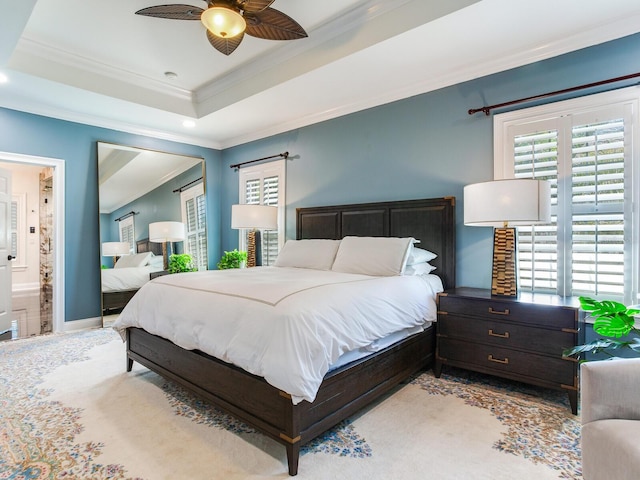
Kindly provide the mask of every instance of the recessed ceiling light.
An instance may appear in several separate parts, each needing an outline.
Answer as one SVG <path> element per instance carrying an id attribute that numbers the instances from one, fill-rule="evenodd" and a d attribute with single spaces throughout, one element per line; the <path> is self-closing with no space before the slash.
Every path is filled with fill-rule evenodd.
<path id="1" fill-rule="evenodd" d="M 168 71 L 164 72 L 165 77 L 169 79 L 175 79 L 178 77 L 177 73 L 171 71 Z"/>
<path id="2" fill-rule="evenodd" d="M 195 127 L 196 124 L 195 121 L 191 120 L 184 120 L 183 122 L 183 126 L 186 128 L 191 128 Z"/>
<path id="3" fill-rule="evenodd" d="M 8 76 L 0 72 L 0 83 L 7 83 L 9 80 Z"/>

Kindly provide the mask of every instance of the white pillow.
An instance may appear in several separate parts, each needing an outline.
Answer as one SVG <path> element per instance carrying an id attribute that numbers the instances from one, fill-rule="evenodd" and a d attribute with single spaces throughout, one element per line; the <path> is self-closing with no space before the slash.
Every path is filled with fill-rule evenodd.
<path id="1" fill-rule="evenodd" d="M 429 273 L 436 269 L 436 267 L 428 263 L 424 262 L 425 263 L 421 263 L 413 265 L 407 265 L 404 270 L 403 275 L 413 276 L 418 275 L 424 275 Z"/>
<path id="2" fill-rule="evenodd" d="M 156 255 L 152 255 L 149 260 L 148 265 L 152 267 L 163 267 L 164 261 L 163 256 Z"/>
<path id="3" fill-rule="evenodd" d="M 279 253 L 275 263 L 275 267 L 289 267 L 304 268 L 320 270 L 330 270 L 334 261 L 340 242 L 339 240 L 311 239 L 306 240 L 288 240 Z"/>
<path id="4" fill-rule="evenodd" d="M 402 275 L 409 251 L 414 238 L 382 237 L 348 237 L 342 238 L 332 269 L 334 271 L 375 276 L 387 276 Z"/>
<path id="5" fill-rule="evenodd" d="M 145 252 L 140 254 L 126 255 L 122 256 L 115 264 L 114 268 L 128 268 L 132 267 L 135 268 L 147 265 L 152 255 L 152 252 Z"/>
<path id="6" fill-rule="evenodd" d="M 406 265 L 408 266 L 422 263 L 431 261 L 438 256 L 434 253 L 424 249 L 418 248 L 413 245 L 411 246 L 409 254 Z"/>

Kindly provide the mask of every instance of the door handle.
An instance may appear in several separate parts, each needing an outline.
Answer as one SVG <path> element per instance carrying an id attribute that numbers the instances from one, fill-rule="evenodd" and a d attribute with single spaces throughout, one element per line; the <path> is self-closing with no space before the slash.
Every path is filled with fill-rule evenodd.
<path id="1" fill-rule="evenodd" d="M 16 258 L 15 256 L 10 255 L 9 254 L 7 259 L 10 261 Z"/>

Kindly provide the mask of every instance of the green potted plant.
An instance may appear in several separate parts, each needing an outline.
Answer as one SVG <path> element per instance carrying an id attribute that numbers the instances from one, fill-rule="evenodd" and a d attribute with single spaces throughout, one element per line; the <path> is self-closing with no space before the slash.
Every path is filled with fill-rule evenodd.
<path id="1" fill-rule="evenodd" d="M 635 326 L 634 316 L 639 314 L 640 310 L 627 307 L 621 303 L 609 300 L 597 301 L 589 297 L 579 297 L 581 308 L 590 314 L 594 319 L 593 330 L 604 338 L 599 338 L 591 342 L 573 347 L 564 351 L 564 356 L 578 356 L 583 353 L 601 353 L 613 358 L 617 357 L 612 351 L 623 349 L 630 350 L 636 355 L 640 355 L 640 329 Z"/>
<path id="2" fill-rule="evenodd" d="M 168 265 L 168 270 L 171 274 L 175 273 L 190 272 L 196 271 L 198 269 L 194 266 L 192 256 L 189 254 L 185 253 L 183 254 L 174 254 L 170 255 Z"/>
<path id="3" fill-rule="evenodd" d="M 247 259 L 247 251 L 238 251 L 236 248 L 232 251 L 225 251 L 219 262 L 217 264 L 218 269 L 223 269 L 240 268 Z"/>

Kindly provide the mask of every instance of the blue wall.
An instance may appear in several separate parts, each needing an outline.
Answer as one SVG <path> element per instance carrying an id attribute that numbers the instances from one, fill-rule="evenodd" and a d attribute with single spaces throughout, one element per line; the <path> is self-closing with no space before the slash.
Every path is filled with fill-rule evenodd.
<path id="1" fill-rule="evenodd" d="M 287 161 L 286 196 L 286 238 L 295 238 L 295 208 L 309 206 L 448 196 L 457 197 L 457 284 L 488 288 L 490 284 L 492 229 L 464 226 L 462 197 L 464 185 L 493 179 L 493 120 L 481 113 L 470 117 L 466 111 L 488 104 L 494 104 L 554 91 L 640 71 L 640 34 L 515 69 L 489 76 L 307 127 L 223 151 L 222 222 L 222 246 L 226 251 L 237 247 L 238 233 L 228 228 L 230 207 L 238 198 L 238 175 L 228 165 L 287 151 L 293 156 Z M 595 88 L 580 94 L 595 93 Z"/>
<path id="2" fill-rule="evenodd" d="M 220 234 L 219 201 L 221 189 L 221 153 L 215 150 L 75 123 L 0 108 L 0 151 L 61 159 L 65 161 L 66 184 L 65 201 L 65 320 L 69 321 L 100 316 L 100 253 L 98 196 L 97 185 L 97 151 L 96 142 L 100 141 L 205 158 L 206 168 L 207 220 L 210 226 L 209 251 L 220 251 Z"/>
<path id="3" fill-rule="evenodd" d="M 493 135 L 492 118 L 479 114 L 468 116 L 467 109 L 534 95 L 640 71 L 640 34 L 626 38 L 346 116 L 218 152 L 213 150 L 0 109 L 0 151 L 59 158 L 66 160 L 66 319 L 71 320 L 99 315 L 99 254 L 96 156 L 96 140 L 204 157 L 206 165 L 210 268 L 214 268 L 222 251 L 237 248 L 238 233 L 230 228 L 230 206 L 238 200 L 238 174 L 228 166 L 235 163 L 289 151 L 291 156 L 287 162 L 287 238 L 295 237 L 295 208 L 318 205 L 446 196 L 457 196 L 457 280 L 459 285 L 486 287 L 490 285 L 491 229 L 462 226 L 462 192 L 464 185 L 491 179 L 493 174 Z M 595 93 L 595 88 L 580 94 Z"/>

